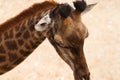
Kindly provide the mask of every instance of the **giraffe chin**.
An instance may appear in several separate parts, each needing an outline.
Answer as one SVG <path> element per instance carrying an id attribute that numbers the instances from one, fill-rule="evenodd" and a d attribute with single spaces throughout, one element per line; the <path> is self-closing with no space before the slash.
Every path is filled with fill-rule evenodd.
<path id="1" fill-rule="evenodd" d="M 90 73 L 88 72 L 85 73 L 85 72 L 81 70 L 77 70 L 77 68 L 74 72 L 74 76 L 75 80 L 90 80 Z"/>

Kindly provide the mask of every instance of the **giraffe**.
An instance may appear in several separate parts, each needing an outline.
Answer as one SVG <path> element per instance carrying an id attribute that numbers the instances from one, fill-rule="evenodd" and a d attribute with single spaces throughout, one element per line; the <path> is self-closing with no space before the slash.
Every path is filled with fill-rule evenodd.
<path id="1" fill-rule="evenodd" d="M 51 21 L 49 21 L 53 26 L 47 33 L 47 35 L 45 35 L 49 40 L 50 42 L 56 50 L 56 51 L 63 60 L 70 66 L 73 71 L 74 79 L 77 80 L 90 80 L 90 71 L 89 71 L 87 63 L 85 58 L 84 53 L 83 46 L 84 48 L 84 42 L 85 38 L 87 38 L 89 33 L 86 27 L 82 22 L 81 18 L 81 14 L 88 11 L 92 9 L 95 4 L 93 4 L 87 5 L 85 1 L 83 0 L 77 0 L 73 2 L 75 9 L 70 6 L 70 5 L 66 3 L 67 4 L 62 4 L 58 5 L 55 9 L 54 8 L 48 16 L 51 18 Z M 46 26 L 48 25 L 45 21 L 44 26 L 45 27 L 41 26 L 42 22 L 42 18 L 37 24 L 37 26 L 36 30 L 41 32 L 47 29 L 47 27 Z"/>
<path id="2" fill-rule="evenodd" d="M 37 3 L 33 5 L 29 8 L 25 10 L 13 18 L 7 21 L 2 24 L 0 24 L 0 74 L 3 74 L 9 71 L 15 67 L 19 64 L 25 59 L 26 59 L 28 55 L 29 55 L 33 52 L 36 47 L 44 41 L 46 37 L 44 36 L 47 32 L 51 26 L 49 26 L 48 30 L 43 30 L 45 31 L 41 32 L 36 31 L 34 27 L 39 20 L 44 16 L 47 18 L 50 18 L 47 15 L 50 11 L 52 9 L 59 4 L 53 1 L 44 1 L 46 2 L 38 3 Z M 44 25 L 43 23 L 42 25 Z"/>

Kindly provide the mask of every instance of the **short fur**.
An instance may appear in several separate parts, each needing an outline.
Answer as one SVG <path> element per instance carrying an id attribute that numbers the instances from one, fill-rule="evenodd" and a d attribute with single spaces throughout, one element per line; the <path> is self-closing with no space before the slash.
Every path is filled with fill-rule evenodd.
<path id="1" fill-rule="evenodd" d="M 43 32 L 39 32 L 34 29 L 34 25 L 43 17 L 47 14 L 48 11 L 54 9 L 58 4 L 59 3 L 44 1 L 46 2 L 40 3 L 35 4 L 18 15 L 16 17 L 12 18 L 4 23 L 0 25 L 0 75 L 5 73 L 9 71 L 15 67 L 28 57 L 36 48 L 39 45 L 44 41 L 46 37 L 43 35 L 47 33 L 47 30 L 46 30 Z"/>
<path id="2" fill-rule="evenodd" d="M 56 5 L 58 4 L 56 2 L 52 2 L 46 1 L 42 3 L 37 3 L 32 6 L 29 8 L 25 10 L 16 16 L 17 17 L 12 18 L 4 23 L 0 25 L 0 35 L 5 31 L 10 28 L 15 26 L 21 22 L 22 21 L 29 17 L 34 15 L 38 12 L 42 12 L 43 10 L 51 7 L 51 8 Z M 48 4 L 49 4 L 49 5 L 48 6 Z"/>
<path id="3" fill-rule="evenodd" d="M 54 12 L 52 19 L 55 23 L 54 22 L 54 26 L 48 33 L 48 39 L 56 50 L 60 57 L 70 66 L 73 71 L 74 76 L 75 80 L 90 80 L 90 74 L 86 61 L 84 53 L 83 45 L 84 47 L 84 41 L 87 36 L 88 31 L 85 25 L 84 26 L 81 20 L 81 13 L 86 7 L 86 3 L 83 1 L 77 1 L 75 2 L 74 3 L 75 9 L 74 9 L 70 7 L 66 4 L 62 4 L 58 6 L 55 10 L 55 14 Z M 70 8 L 72 9 L 69 9 Z"/>

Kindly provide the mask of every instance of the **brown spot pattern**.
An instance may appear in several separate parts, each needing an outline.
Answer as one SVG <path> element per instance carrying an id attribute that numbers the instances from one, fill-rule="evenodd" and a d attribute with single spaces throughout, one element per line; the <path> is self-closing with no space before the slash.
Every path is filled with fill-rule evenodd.
<path id="1" fill-rule="evenodd" d="M 31 32 L 35 30 L 34 27 L 34 25 L 31 25 L 30 28 L 29 28 Z"/>
<path id="2" fill-rule="evenodd" d="M 22 46 L 24 43 L 24 41 L 20 39 L 18 41 L 19 46 Z"/>
<path id="3" fill-rule="evenodd" d="M 17 38 L 21 37 L 22 33 L 20 32 L 19 31 L 16 35 L 16 39 Z"/>
<path id="4" fill-rule="evenodd" d="M 18 57 L 16 54 L 12 53 L 8 53 L 9 57 L 9 61 L 11 62 L 17 59 Z"/>
<path id="5" fill-rule="evenodd" d="M 1 43 L 2 39 L 0 36 L 0 41 Z"/>
<path id="6" fill-rule="evenodd" d="M 13 38 L 13 30 L 8 31 L 10 32 L 5 32 L 4 37 L 5 41 L 7 39 Z"/>
<path id="7" fill-rule="evenodd" d="M 12 66 L 10 66 L 7 64 L 6 64 L 2 66 L 0 68 L 1 69 L 5 71 L 8 71 L 12 69 Z"/>
<path id="8" fill-rule="evenodd" d="M 31 53 L 28 51 L 24 50 L 20 50 L 21 55 L 26 56 L 27 56 Z"/>
<path id="9" fill-rule="evenodd" d="M 0 55 L 0 63 L 3 62 L 7 61 L 6 60 L 6 56 L 2 55 Z"/>
<path id="10" fill-rule="evenodd" d="M 5 50 L 3 46 L 1 44 L 0 47 L 0 54 L 3 53 L 5 53 Z"/>
<path id="11" fill-rule="evenodd" d="M 10 50 L 14 50 L 18 49 L 16 42 L 17 41 L 12 40 L 14 41 L 6 41 L 5 43 L 8 49 Z"/>
<path id="12" fill-rule="evenodd" d="M 18 32 L 20 28 L 20 26 L 16 26 L 15 29 L 16 32 Z"/>
<path id="13" fill-rule="evenodd" d="M 14 63 L 14 65 L 17 65 L 23 61 L 25 59 L 22 57 L 18 58 Z"/>
<path id="14" fill-rule="evenodd" d="M 24 32 L 25 30 L 25 26 L 24 25 L 20 25 L 22 26 L 20 30 L 20 32 Z"/>
<path id="15" fill-rule="evenodd" d="M 28 39 L 30 36 L 29 32 L 27 30 L 23 35 L 24 40 L 25 39 Z"/>

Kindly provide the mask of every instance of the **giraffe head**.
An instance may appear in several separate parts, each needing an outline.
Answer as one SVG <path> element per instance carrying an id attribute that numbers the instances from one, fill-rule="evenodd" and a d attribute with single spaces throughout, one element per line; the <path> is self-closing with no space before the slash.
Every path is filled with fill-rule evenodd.
<path id="1" fill-rule="evenodd" d="M 84 39 L 88 36 L 88 31 L 84 24 L 82 23 L 81 18 L 81 14 L 90 10 L 94 5 L 94 4 L 89 5 L 88 6 L 84 0 L 80 1 L 79 2 L 78 0 L 73 3 L 75 8 L 74 10 L 70 5 L 66 4 L 60 4 L 47 15 L 40 20 L 37 25 L 38 25 L 36 29 L 38 31 L 43 31 L 47 29 L 50 29 L 48 30 L 48 34 L 47 36 L 50 41 L 64 61 L 69 64 L 72 69 L 74 73 L 75 80 L 81 80 L 86 79 L 84 80 L 89 80 L 89 74 L 90 74 L 88 69 L 84 55 L 83 47 L 84 43 Z M 50 26 L 51 28 L 51 29 L 49 28 Z"/>

